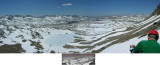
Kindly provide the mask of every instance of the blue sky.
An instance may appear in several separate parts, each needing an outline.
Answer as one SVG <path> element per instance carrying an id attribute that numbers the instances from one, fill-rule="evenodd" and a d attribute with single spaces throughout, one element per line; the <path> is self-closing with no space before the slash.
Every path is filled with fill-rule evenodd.
<path id="1" fill-rule="evenodd" d="M 139 14 L 151 14 L 160 2 L 160 0 L 0 0 L 0 16 L 7 15 L 17 15 L 15 14 L 24 15 L 42 16 L 45 15 L 74 15 L 91 16 L 101 16 L 118 15 L 124 15 L 128 14 L 132 15 Z"/>

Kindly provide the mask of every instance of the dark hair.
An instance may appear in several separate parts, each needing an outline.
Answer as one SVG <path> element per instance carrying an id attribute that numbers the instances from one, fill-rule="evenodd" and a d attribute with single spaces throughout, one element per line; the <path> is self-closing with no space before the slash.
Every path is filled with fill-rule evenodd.
<path id="1" fill-rule="evenodd" d="M 152 34 L 147 35 L 151 38 L 157 39 L 156 40 L 156 42 L 159 38 L 157 35 L 153 34 Z"/>

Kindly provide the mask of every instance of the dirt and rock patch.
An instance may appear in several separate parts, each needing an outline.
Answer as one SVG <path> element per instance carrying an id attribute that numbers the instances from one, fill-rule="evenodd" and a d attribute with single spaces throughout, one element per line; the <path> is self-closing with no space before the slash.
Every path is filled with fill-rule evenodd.
<path id="1" fill-rule="evenodd" d="M 17 43 L 18 44 L 11 45 L 7 45 L 7 44 L 0 46 L 0 53 L 25 53 L 25 51 L 21 46 L 21 44 Z"/>

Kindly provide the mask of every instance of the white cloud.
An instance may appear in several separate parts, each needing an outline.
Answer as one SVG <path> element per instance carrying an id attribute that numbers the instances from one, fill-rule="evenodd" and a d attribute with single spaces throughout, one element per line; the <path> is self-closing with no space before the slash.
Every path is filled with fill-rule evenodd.
<path id="1" fill-rule="evenodd" d="M 72 6 L 72 4 L 70 3 L 66 3 L 68 4 L 62 4 L 62 6 Z"/>

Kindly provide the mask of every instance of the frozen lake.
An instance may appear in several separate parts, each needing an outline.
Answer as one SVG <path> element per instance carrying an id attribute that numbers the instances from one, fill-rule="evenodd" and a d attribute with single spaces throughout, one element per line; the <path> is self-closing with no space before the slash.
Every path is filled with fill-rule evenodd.
<path id="1" fill-rule="evenodd" d="M 62 46 L 68 43 L 73 42 L 74 42 L 74 38 L 73 34 L 55 34 L 57 35 L 53 35 L 49 37 L 49 38 L 45 40 L 45 44 L 46 43 L 52 46 Z"/>

